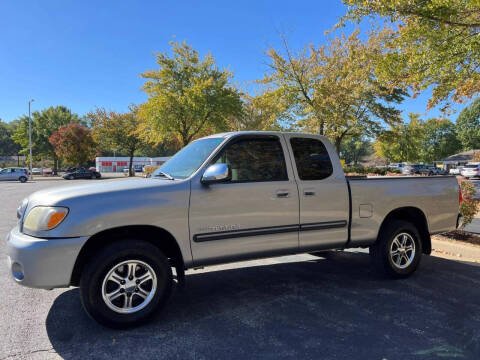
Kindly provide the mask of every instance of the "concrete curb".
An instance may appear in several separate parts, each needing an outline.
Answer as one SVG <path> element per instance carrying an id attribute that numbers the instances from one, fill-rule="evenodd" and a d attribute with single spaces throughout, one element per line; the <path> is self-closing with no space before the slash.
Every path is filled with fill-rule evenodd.
<path id="1" fill-rule="evenodd" d="M 445 257 L 455 258 L 461 260 L 465 260 L 480 263 L 480 246 L 453 240 L 445 239 L 441 239 L 440 236 L 432 237 L 432 255 L 436 256 Z"/>

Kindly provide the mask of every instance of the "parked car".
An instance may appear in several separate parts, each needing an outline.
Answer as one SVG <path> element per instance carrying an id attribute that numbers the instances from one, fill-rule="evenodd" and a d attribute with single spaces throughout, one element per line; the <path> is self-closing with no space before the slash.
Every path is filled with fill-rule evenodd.
<path id="1" fill-rule="evenodd" d="M 422 170 L 423 172 L 425 168 L 425 165 L 419 164 L 406 164 L 408 165 L 404 165 L 402 169 L 402 174 L 404 175 L 408 175 L 421 174 Z"/>
<path id="2" fill-rule="evenodd" d="M 468 179 L 480 176 L 480 164 L 476 163 L 472 164 L 467 164 L 463 167 L 460 174 Z"/>
<path id="3" fill-rule="evenodd" d="M 462 168 L 460 167 L 456 168 L 452 168 L 449 170 L 449 174 L 452 175 L 459 175 L 461 171 Z"/>
<path id="4" fill-rule="evenodd" d="M 40 168 L 32 168 L 32 174 L 35 175 L 42 175 L 42 169 Z"/>
<path id="5" fill-rule="evenodd" d="M 62 178 L 69 180 L 80 179 L 97 179 L 101 177 L 101 175 L 99 172 L 86 169 L 78 169 L 72 172 L 66 172 L 66 173 L 62 175 Z"/>
<path id="6" fill-rule="evenodd" d="M 44 168 L 43 171 L 43 175 L 46 176 L 52 176 L 53 174 L 53 170 L 50 168 Z"/>
<path id="7" fill-rule="evenodd" d="M 19 181 L 23 183 L 24 183 L 28 180 L 29 172 L 28 170 L 24 168 L 11 167 L 9 168 L 5 168 L 0 171 L 0 181 Z"/>
<path id="8" fill-rule="evenodd" d="M 176 280 L 183 285 L 185 269 L 256 258 L 348 248 L 369 247 L 372 261 L 377 270 L 394 278 L 405 278 L 416 270 L 423 255 L 431 253 L 430 235 L 455 229 L 461 221 L 458 212 L 461 197 L 455 177 L 410 178 L 386 177 L 346 179 L 334 146 L 324 136 L 293 133 L 244 131 L 214 135 L 194 141 L 154 172 L 152 178 L 105 182 L 101 186 L 89 185 L 45 189 L 30 195 L 18 209 L 19 224 L 9 233 L 7 240 L 10 272 L 18 284 L 45 289 L 73 286 L 79 286 L 81 299 L 87 312 L 100 323 L 113 327 L 124 327 L 136 325 L 152 318 L 155 311 L 167 302 L 173 283 L 172 267 L 176 269 Z"/>

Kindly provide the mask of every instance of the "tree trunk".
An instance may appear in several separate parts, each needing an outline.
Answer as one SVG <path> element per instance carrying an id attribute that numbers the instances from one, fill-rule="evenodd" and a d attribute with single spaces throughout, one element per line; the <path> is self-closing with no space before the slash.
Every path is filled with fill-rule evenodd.
<path id="1" fill-rule="evenodd" d="M 340 156 L 340 149 L 342 138 L 340 137 L 336 138 L 335 139 L 335 147 L 338 155 L 339 154 Z"/>
<path id="2" fill-rule="evenodd" d="M 131 177 L 135 176 L 133 169 L 133 164 L 134 150 L 131 150 L 129 155 L 130 159 L 129 164 L 129 177 Z"/>
<path id="3" fill-rule="evenodd" d="M 54 152 L 53 155 L 53 175 L 57 175 L 58 171 L 57 166 L 57 159 L 58 159 L 56 154 Z"/>

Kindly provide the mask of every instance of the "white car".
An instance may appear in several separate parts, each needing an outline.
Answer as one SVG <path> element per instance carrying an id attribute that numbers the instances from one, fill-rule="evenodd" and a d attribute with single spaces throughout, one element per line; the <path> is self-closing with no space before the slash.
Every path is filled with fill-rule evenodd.
<path id="1" fill-rule="evenodd" d="M 467 178 L 467 179 L 480 176 L 480 164 L 476 163 L 478 164 L 468 164 L 464 166 L 461 170 L 461 175 Z"/>
<path id="2" fill-rule="evenodd" d="M 459 175 L 462 168 L 452 168 L 449 170 L 449 174 L 452 175 Z"/>
<path id="3" fill-rule="evenodd" d="M 38 168 L 33 168 L 32 170 L 32 174 L 35 175 L 42 175 L 42 169 Z"/>

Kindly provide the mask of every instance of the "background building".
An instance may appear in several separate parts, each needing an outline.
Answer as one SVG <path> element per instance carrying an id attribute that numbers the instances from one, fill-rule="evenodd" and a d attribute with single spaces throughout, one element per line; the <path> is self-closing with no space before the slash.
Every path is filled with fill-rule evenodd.
<path id="1" fill-rule="evenodd" d="M 112 172 L 123 172 L 124 169 L 128 169 L 129 167 L 130 157 L 96 157 L 95 161 L 96 169 L 97 171 L 105 173 Z M 153 158 L 145 157 L 133 157 L 133 168 L 137 171 L 141 171 L 145 165 L 157 166 L 161 165 L 171 157 L 157 157 Z"/>

